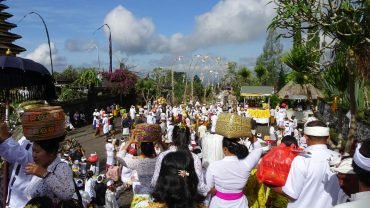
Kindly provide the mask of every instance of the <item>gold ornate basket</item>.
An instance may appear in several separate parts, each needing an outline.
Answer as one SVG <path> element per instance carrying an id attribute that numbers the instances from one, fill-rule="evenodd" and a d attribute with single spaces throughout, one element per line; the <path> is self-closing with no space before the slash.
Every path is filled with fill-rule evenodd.
<path id="1" fill-rule="evenodd" d="M 243 117 L 236 114 L 226 113 L 221 113 L 218 117 L 216 125 L 216 133 L 228 138 L 233 138 L 238 139 L 244 137 L 251 137 L 252 119 L 250 118 Z"/>

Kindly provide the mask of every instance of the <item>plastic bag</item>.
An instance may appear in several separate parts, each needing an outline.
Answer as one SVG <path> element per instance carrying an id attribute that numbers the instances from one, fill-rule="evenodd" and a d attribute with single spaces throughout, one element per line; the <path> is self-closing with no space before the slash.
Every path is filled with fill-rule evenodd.
<path id="1" fill-rule="evenodd" d="M 95 152 L 95 154 L 91 154 L 89 158 L 86 160 L 91 163 L 96 163 L 98 160 L 98 156 Z"/>
<path id="2" fill-rule="evenodd" d="M 257 175 L 258 181 L 269 185 L 276 186 L 280 187 L 285 185 L 286 180 L 288 176 L 292 161 L 296 157 L 298 153 L 294 151 L 294 145 L 288 147 L 284 144 L 282 144 L 273 148 L 263 157 L 257 168 Z"/>

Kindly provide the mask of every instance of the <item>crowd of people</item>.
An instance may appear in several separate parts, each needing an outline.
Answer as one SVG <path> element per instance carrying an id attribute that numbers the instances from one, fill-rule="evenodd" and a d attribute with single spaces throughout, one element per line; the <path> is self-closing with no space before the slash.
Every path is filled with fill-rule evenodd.
<path id="1" fill-rule="evenodd" d="M 242 117 L 249 117 L 248 105 L 229 108 L 226 112 L 221 103 L 206 105 L 198 102 L 171 106 L 154 102 L 153 105 L 133 106 L 125 111 L 113 106 L 109 109 L 94 110 L 92 125 L 96 137 L 105 136 L 106 159 L 105 168 L 100 168 L 100 161 L 96 154 L 86 155 L 81 145 L 73 139 L 67 139 L 59 146 L 60 142 L 65 139 L 65 135 L 61 137 L 50 136 L 44 140 L 38 141 L 25 136 L 18 143 L 9 135 L 5 124 L 1 126 L 0 137 L 0 155 L 15 166 L 10 182 L 7 201 L 8 207 L 23 207 L 27 204 L 43 204 L 38 207 L 49 207 L 45 204 L 61 205 L 71 202 L 80 207 L 101 207 L 114 208 L 119 207 L 117 200 L 123 191 L 132 191 L 133 195 L 130 207 L 164 207 L 175 208 L 208 207 L 212 208 L 277 207 L 328 207 L 367 207 L 370 200 L 370 140 L 359 143 L 352 153 L 341 154 L 328 148 L 329 128 L 326 124 L 314 117 L 310 117 L 305 124 L 299 124 L 293 115 L 288 119 L 285 103 L 270 110 L 270 125 L 267 132 L 259 131 L 258 124 L 253 123 L 250 136 L 241 138 L 231 138 L 218 134 L 217 123 L 219 116 L 223 113 L 234 113 Z M 281 145 L 294 148 L 297 154 L 290 162 L 284 185 L 275 186 L 270 183 L 257 182 L 256 169 L 268 154 Z M 144 141 L 137 137 L 136 128 L 139 124 L 158 125 L 160 129 L 160 137 L 152 141 Z M 114 126 L 114 119 L 118 119 L 118 115 L 114 115 L 113 110 L 120 112 L 121 126 Z"/>

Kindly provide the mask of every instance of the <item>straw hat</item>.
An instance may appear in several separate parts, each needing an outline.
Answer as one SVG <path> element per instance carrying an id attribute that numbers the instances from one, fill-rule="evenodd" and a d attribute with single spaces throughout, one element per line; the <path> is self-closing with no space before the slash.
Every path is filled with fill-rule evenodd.
<path id="1" fill-rule="evenodd" d="M 59 106 L 45 106 L 47 107 L 42 107 L 26 110 L 22 116 L 22 123 L 24 136 L 28 139 L 32 141 L 36 141 L 47 140 L 58 138 L 66 135 L 65 126 L 65 114 L 63 109 Z"/>

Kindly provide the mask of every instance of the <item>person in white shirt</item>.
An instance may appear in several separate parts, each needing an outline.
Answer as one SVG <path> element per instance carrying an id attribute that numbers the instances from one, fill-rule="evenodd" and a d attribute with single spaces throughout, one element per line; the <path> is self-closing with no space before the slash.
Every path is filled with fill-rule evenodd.
<path id="1" fill-rule="evenodd" d="M 358 144 L 353 157 L 353 163 L 352 161 L 353 170 L 356 174 L 358 179 L 359 192 L 351 196 L 351 202 L 346 203 L 335 206 L 335 208 L 362 208 L 369 207 L 370 203 L 370 140 L 365 140 L 362 144 Z"/>
<path id="2" fill-rule="evenodd" d="M 281 112 L 280 108 L 277 107 L 276 109 L 275 116 L 276 122 L 278 127 L 280 127 L 284 126 L 284 118 L 285 118 L 283 113 Z"/>
<path id="3" fill-rule="evenodd" d="M 357 176 L 353 169 L 352 165 L 353 161 L 353 158 L 349 156 L 341 156 L 343 157 L 331 160 L 330 161 L 331 169 L 336 173 L 339 181 L 340 186 L 346 195 L 349 197 L 353 194 L 357 193 L 359 191 L 358 180 Z"/>
<path id="4" fill-rule="evenodd" d="M 136 113 L 135 106 L 132 105 L 129 112 L 130 114 L 131 119 L 134 120 L 136 115 Z"/>
<path id="5" fill-rule="evenodd" d="M 171 120 L 169 120 L 168 123 L 167 128 L 166 143 L 172 143 L 173 139 L 173 133 L 174 125 L 173 125 Z"/>
<path id="6" fill-rule="evenodd" d="M 198 131 L 198 137 L 200 141 L 203 139 L 206 133 L 207 129 L 206 124 L 205 126 L 203 121 L 201 121 L 197 131 Z"/>
<path id="7" fill-rule="evenodd" d="M 103 134 L 106 135 L 109 133 L 109 121 L 108 114 L 104 114 L 104 117 L 102 121 L 103 129 Z"/>
<path id="8" fill-rule="evenodd" d="M 206 104 L 203 104 L 202 108 L 201 109 L 202 114 L 207 115 L 208 113 L 206 106 Z"/>
<path id="9" fill-rule="evenodd" d="M 147 117 L 147 123 L 150 124 L 155 124 L 156 122 L 155 114 L 152 112 L 151 111 Z"/>
<path id="10" fill-rule="evenodd" d="M 221 160 L 211 163 L 208 168 L 206 174 L 206 180 L 207 186 L 211 189 L 215 189 L 216 193 L 211 200 L 209 208 L 243 208 L 248 207 L 248 202 L 246 197 L 243 192 L 243 190 L 248 179 L 251 171 L 257 164 L 261 156 L 262 152 L 261 148 L 255 150 L 248 155 L 248 151 L 246 147 L 238 143 L 236 139 L 223 138 L 223 150 L 225 157 Z"/>
<path id="11" fill-rule="evenodd" d="M 213 114 L 211 117 L 211 133 L 215 133 L 216 129 L 216 126 L 218 117 L 215 112 L 211 113 Z"/>
<path id="12" fill-rule="evenodd" d="M 284 136 L 289 136 L 287 135 L 291 136 L 292 132 L 293 131 L 292 126 L 288 118 L 286 117 L 285 116 L 284 123 Z"/>
<path id="13" fill-rule="evenodd" d="M 284 193 L 291 200 L 288 204 L 288 208 L 300 208 L 309 207 L 332 208 L 340 201 L 339 196 L 344 196 L 340 187 L 338 179 L 335 173 L 329 168 L 329 159 L 335 157 L 339 157 L 339 153 L 327 149 L 327 140 L 329 137 L 329 129 L 323 122 L 316 120 L 305 124 L 304 131 L 308 146 L 305 150 L 306 154 L 302 154 L 297 156 L 293 159 L 286 183 L 283 187 L 277 188 L 273 188 L 274 191 Z"/>
<path id="14" fill-rule="evenodd" d="M 270 138 L 270 140 L 275 140 L 275 142 L 277 138 L 276 137 L 276 131 L 274 126 L 270 126 L 269 132 Z"/>
<path id="15" fill-rule="evenodd" d="M 90 204 L 92 200 L 89 194 L 85 191 L 84 190 L 84 183 L 82 179 L 78 179 L 76 180 L 75 178 L 75 182 L 82 199 L 82 202 L 83 208 L 87 208 L 89 204 Z M 78 198 L 77 193 L 74 193 L 73 198 L 73 199 L 78 200 Z"/>
<path id="16" fill-rule="evenodd" d="M 93 113 L 93 119 L 95 119 L 95 117 L 99 117 L 100 116 L 100 112 L 99 114 L 98 109 L 95 109 Z"/>
<path id="17" fill-rule="evenodd" d="M 300 129 L 298 129 L 299 133 L 299 138 L 298 142 L 299 146 L 305 149 L 306 147 L 307 149 L 307 145 L 306 138 L 303 134 L 302 136 L 303 132 L 303 131 L 300 127 Z"/>
<path id="18" fill-rule="evenodd" d="M 206 168 L 207 169 L 209 165 L 215 161 L 221 160 L 224 156 L 222 149 L 222 146 L 223 136 L 213 133 L 206 133 L 201 141 L 202 147 L 202 157 L 203 155 L 202 162 L 202 167 Z"/>
<path id="19" fill-rule="evenodd" d="M 172 113 L 174 117 L 177 117 L 178 115 L 178 107 L 174 106 L 172 109 Z"/>
<path id="20" fill-rule="evenodd" d="M 293 129 L 297 128 L 298 126 L 298 122 L 295 116 L 291 116 L 291 120 L 293 123 Z"/>
<path id="21" fill-rule="evenodd" d="M 115 164 L 114 157 L 115 159 L 114 151 L 115 149 L 113 144 L 112 143 L 112 139 L 107 139 L 105 147 L 106 151 L 107 158 L 106 161 L 106 169 L 107 171 L 109 167 L 114 165 Z"/>
<path id="22" fill-rule="evenodd" d="M 9 162 L 13 163 L 13 168 L 9 182 L 8 189 L 8 193 L 7 197 L 6 202 L 9 207 L 24 207 L 28 200 L 26 194 L 24 194 L 24 191 L 27 187 L 33 176 L 32 175 L 28 175 L 23 171 L 16 171 L 17 169 L 24 170 L 26 165 L 23 161 L 32 160 L 32 144 L 29 140 L 23 137 L 18 141 L 20 148 L 25 149 L 24 153 L 16 151 L 16 152 L 12 151 L 8 151 L 8 146 L 6 142 L 0 143 L 0 156 L 4 158 Z"/>
<path id="23" fill-rule="evenodd" d="M 106 186 L 107 184 L 107 188 L 105 196 L 105 208 L 119 208 L 119 206 L 117 200 L 118 197 L 121 191 L 122 192 L 124 190 L 124 186 L 120 186 L 116 188 L 113 180 L 108 180 Z"/>
<path id="24" fill-rule="evenodd" d="M 86 178 L 85 187 L 84 185 L 84 190 L 90 197 L 92 201 L 95 201 L 96 195 L 94 187 L 95 187 L 95 179 L 93 177 L 94 173 L 93 172 L 89 170 L 88 172 L 87 170 Z"/>

